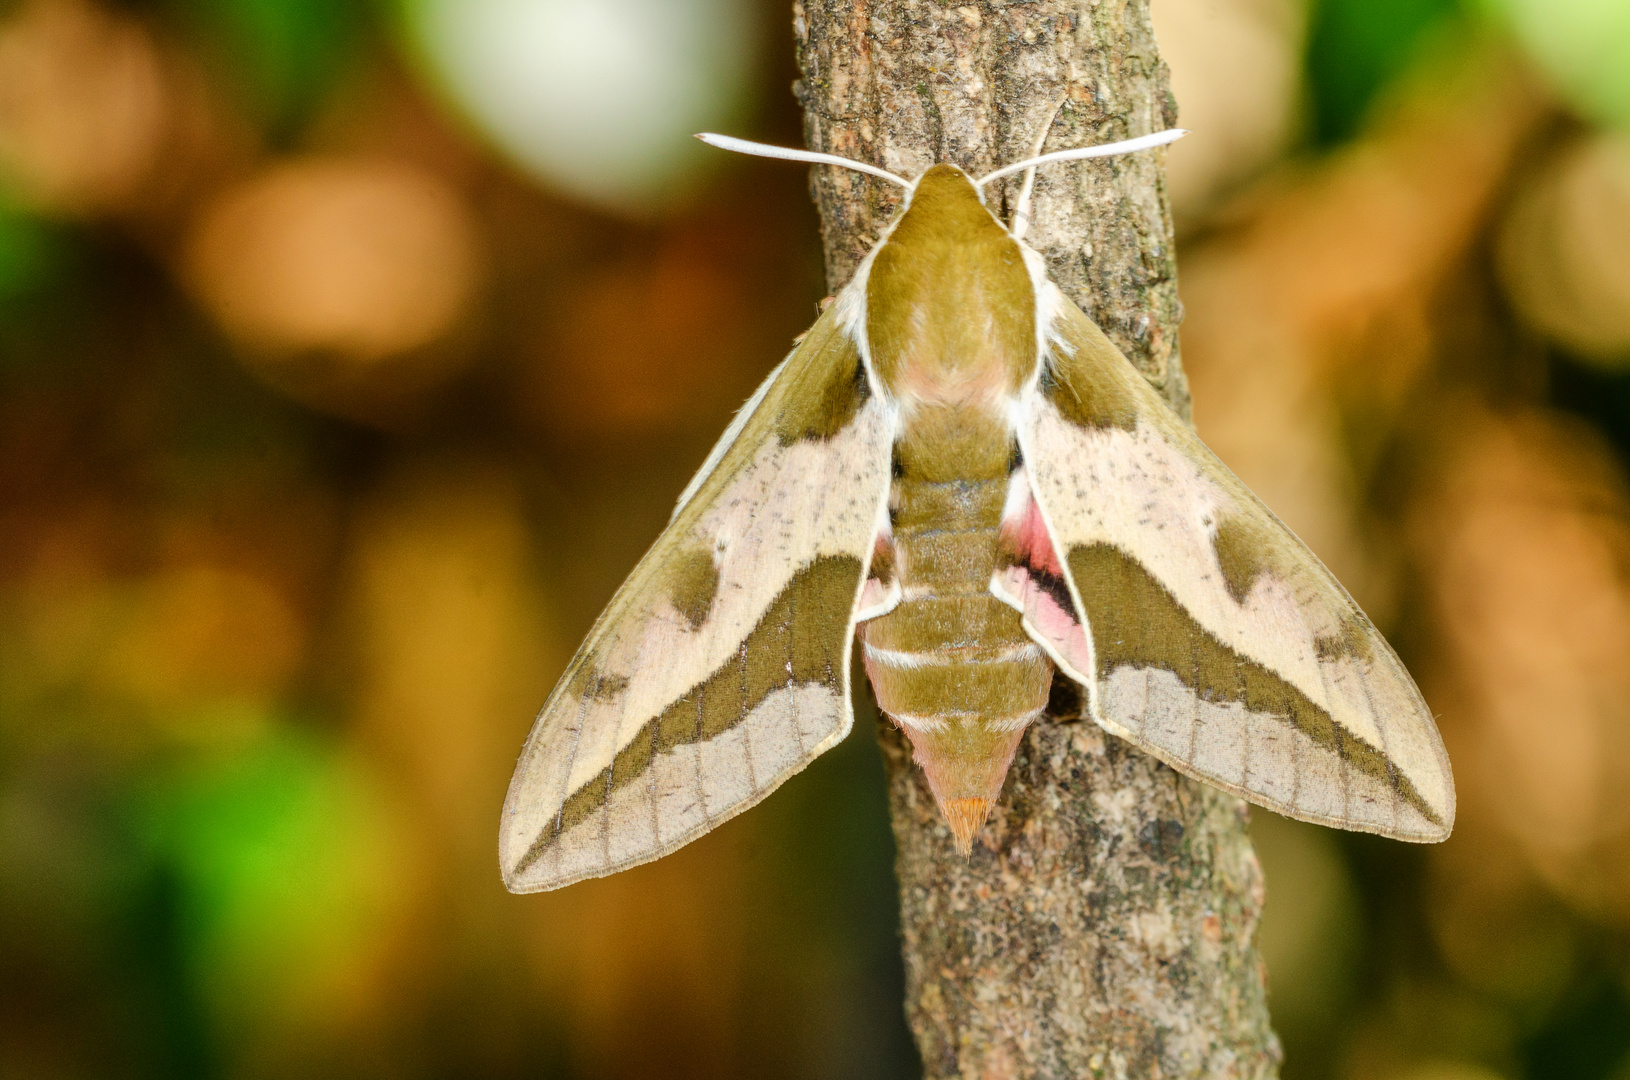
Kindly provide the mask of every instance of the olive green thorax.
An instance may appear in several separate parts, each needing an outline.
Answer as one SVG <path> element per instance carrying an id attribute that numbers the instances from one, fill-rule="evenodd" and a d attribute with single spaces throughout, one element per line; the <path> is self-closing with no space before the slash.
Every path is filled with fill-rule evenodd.
<path id="1" fill-rule="evenodd" d="M 1033 373 L 1037 358 L 1034 290 L 1018 243 L 980 201 L 979 193 L 965 173 L 951 165 L 936 165 L 918 180 L 909 206 L 875 258 L 867 284 L 867 337 L 875 374 L 892 395 L 908 403 L 943 404 L 984 401 L 994 406 L 1001 396 L 1019 392 Z"/>

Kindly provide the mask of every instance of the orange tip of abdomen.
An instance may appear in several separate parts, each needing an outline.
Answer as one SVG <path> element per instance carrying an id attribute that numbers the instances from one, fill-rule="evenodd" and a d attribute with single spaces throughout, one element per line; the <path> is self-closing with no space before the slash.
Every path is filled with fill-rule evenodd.
<path id="1" fill-rule="evenodd" d="M 964 856 L 971 855 L 973 837 L 986 820 L 993 805 L 993 800 L 980 798 L 955 798 L 941 803 L 941 811 L 953 833 L 957 851 Z"/>

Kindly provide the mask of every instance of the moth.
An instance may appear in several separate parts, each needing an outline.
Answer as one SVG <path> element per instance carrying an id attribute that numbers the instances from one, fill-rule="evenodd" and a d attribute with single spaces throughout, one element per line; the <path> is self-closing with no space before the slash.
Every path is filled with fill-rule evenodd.
<path id="1" fill-rule="evenodd" d="M 1049 280 L 1042 258 L 1022 241 L 1036 165 L 1150 149 L 1183 134 L 1175 130 L 1117 143 L 1038 156 L 975 179 L 953 165 L 935 165 L 911 182 L 866 163 L 706 135 L 704 141 L 738 151 L 856 169 L 905 187 L 904 206 L 833 302 L 741 410 L 682 494 L 668 526 L 611 601 L 543 707 L 522 750 L 502 814 L 499 858 L 512 892 L 549 890 L 644 863 L 674 850 L 756 803 L 851 731 L 851 645 L 856 638 L 880 709 L 906 733 L 959 852 L 970 853 L 1027 727 L 1043 715 L 1055 671 L 1081 685 L 1091 720 L 1179 771 L 1294 818 L 1424 843 L 1448 836 L 1456 805 L 1449 763 L 1431 714 L 1395 653 L 1328 570 L 1201 442 L 1091 320 Z M 1029 169 L 1011 229 L 984 204 L 987 184 Z"/>

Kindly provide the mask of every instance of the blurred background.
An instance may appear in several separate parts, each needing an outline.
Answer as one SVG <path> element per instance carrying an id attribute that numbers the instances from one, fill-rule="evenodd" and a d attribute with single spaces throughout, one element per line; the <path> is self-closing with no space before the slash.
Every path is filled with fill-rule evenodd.
<path id="1" fill-rule="evenodd" d="M 823 276 L 804 170 L 710 154 L 686 137 L 703 127 L 798 143 L 788 6 L 781 0 L 0 0 L 0 1071 L 7 1077 L 905 1077 L 920 1071 L 904 1024 L 883 774 L 867 726 L 757 809 L 660 863 L 542 897 L 509 898 L 494 863 L 497 810 L 532 712 L 729 417 L 814 315 Z M 1630 3 L 1602 0 L 1153 0 L 1188 139 L 1170 153 L 1196 422 L 1208 441 L 1326 559 L 1400 648 L 1442 721 L 1462 800 L 1454 839 L 1430 850 L 1253 815 L 1270 894 L 1260 933 L 1288 1080 L 1630 1080 Z"/>

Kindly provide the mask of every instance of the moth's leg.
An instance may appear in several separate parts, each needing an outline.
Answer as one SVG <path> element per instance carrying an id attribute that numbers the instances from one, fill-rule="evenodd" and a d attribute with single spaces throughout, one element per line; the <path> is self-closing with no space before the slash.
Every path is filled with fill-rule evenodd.
<path id="1" fill-rule="evenodd" d="M 1055 668 L 1047 706 L 1043 715 L 1057 724 L 1077 724 L 1088 718 L 1089 712 L 1085 687 Z"/>

